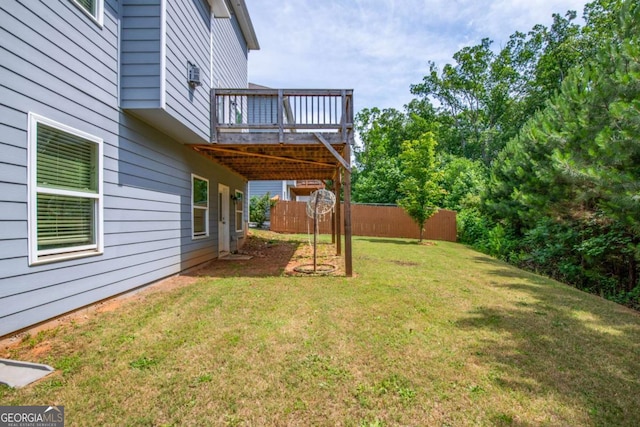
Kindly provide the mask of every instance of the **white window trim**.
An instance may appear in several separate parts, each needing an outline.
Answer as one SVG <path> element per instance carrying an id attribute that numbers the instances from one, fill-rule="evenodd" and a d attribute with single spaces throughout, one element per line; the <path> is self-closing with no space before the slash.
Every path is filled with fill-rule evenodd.
<path id="1" fill-rule="evenodd" d="M 28 117 L 28 172 L 28 209 L 29 215 L 28 219 L 29 243 L 29 265 L 35 265 L 104 254 L 103 197 L 103 139 L 31 112 L 29 112 Z M 39 123 L 43 124 L 96 143 L 98 150 L 97 156 L 98 176 L 98 194 L 67 190 L 38 187 L 37 182 L 37 127 Z M 52 194 L 66 196 L 74 196 L 94 199 L 96 204 L 94 211 L 94 222 L 96 243 L 92 245 L 78 246 L 45 250 L 38 250 L 37 235 L 37 194 Z"/>
<path id="2" fill-rule="evenodd" d="M 85 15 L 89 17 L 97 24 L 102 28 L 104 24 L 104 0 L 96 0 L 96 16 L 93 15 L 88 11 L 79 3 L 75 0 L 71 0 L 73 4 L 81 10 Z"/>
<path id="3" fill-rule="evenodd" d="M 208 179 L 192 173 L 191 176 L 191 228 L 192 240 L 202 239 L 209 237 L 210 231 L 209 227 L 210 209 L 210 184 Z M 194 201 L 194 178 L 207 182 L 207 206 L 205 207 L 195 206 Z M 203 233 L 196 234 L 193 219 L 194 215 L 193 214 L 195 209 L 205 210 L 205 232 Z"/>
<path id="4" fill-rule="evenodd" d="M 236 224 L 236 232 L 244 232 L 244 211 L 245 213 L 244 205 L 245 201 L 244 196 L 244 192 L 240 190 L 235 190 L 236 197 L 239 192 L 242 196 L 242 208 L 241 210 L 237 210 L 237 200 L 234 204 L 234 208 L 236 215 L 235 214 Z M 238 213 L 242 213 L 242 220 L 239 225 L 237 222 L 238 214 Z"/>

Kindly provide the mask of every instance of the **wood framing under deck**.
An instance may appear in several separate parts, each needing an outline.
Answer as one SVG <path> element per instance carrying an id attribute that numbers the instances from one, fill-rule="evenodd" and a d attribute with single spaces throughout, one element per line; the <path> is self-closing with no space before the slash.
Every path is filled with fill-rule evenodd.
<path id="1" fill-rule="evenodd" d="M 192 145 L 193 149 L 208 158 L 227 167 L 250 180 L 325 180 L 342 181 L 344 191 L 345 271 L 347 276 L 352 276 L 350 196 L 350 182 L 351 176 L 350 155 L 353 142 L 353 90 L 287 89 L 216 89 L 211 91 L 211 144 Z M 333 235 L 339 255 L 341 251 L 340 235 Z"/>

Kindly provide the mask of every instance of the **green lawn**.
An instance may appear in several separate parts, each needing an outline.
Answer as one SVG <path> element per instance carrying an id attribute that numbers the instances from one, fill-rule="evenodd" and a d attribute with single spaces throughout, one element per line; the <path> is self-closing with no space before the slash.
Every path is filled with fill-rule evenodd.
<path id="1" fill-rule="evenodd" d="M 29 347 L 45 339 L 52 348 L 37 360 L 57 367 L 59 374 L 21 390 L 0 388 L 0 404 L 64 404 L 68 425 L 348 425 L 356 426 L 433 425 L 437 426 L 492 425 L 536 426 L 541 425 L 637 425 L 640 418 L 640 317 L 636 312 L 538 276 L 521 271 L 458 244 L 439 242 L 434 246 L 424 246 L 408 240 L 354 238 L 354 277 L 261 277 L 236 268 L 234 277 L 203 277 L 193 284 L 167 292 L 156 292 L 85 322 L 33 336 L 11 355 L 19 357 L 29 353 Z"/>

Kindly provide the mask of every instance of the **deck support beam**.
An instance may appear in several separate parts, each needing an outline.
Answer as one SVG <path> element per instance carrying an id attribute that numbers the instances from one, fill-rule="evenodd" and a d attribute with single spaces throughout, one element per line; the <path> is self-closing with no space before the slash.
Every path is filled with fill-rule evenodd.
<path id="1" fill-rule="evenodd" d="M 193 148 L 197 151 L 214 151 L 221 152 L 238 155 L 249 157 L 254 157 L 277 160 L 281 161 L 313 165 L 327 167 L 332 167 L 334 164 L 315 161 L 311 161 L 307 160 L 289 157 L 285 157 L 246 151 L 242 151 L 234 149 L 224 148 L 217 146 L 197 146 Z"/>
<path id="2" fill-rule="evenodd" d="M 351 170 L 349 161 L 344 159 L 337 150 L 335 150 L 327 140 L 320 134 L 316 132 L 314 134 L 316 137 L 325 147 L 341 164 L 344 169 L 350 172 Z"/>
<path id="3" fill-rule="evenodd" d="M 351 216 L 351 172 L 350 167 L 344 169 L 344 222 L 345 244 L 345 275 L 348 277 L 353 277 L 352 256 L 352 239 Z M 351 147 L 349 143 L 347 143 L 344 150 L 344 158 L 348 165 L 350 165 Z"/>
<path id="4" fill-rule="evenodd" d="M 335 214 L 336 210 L 334 205 L 334 207 L 331 212 L 331 218 L 330 216 L 331 226 L 331 242 L 334 246 L 336 243 L 336 218 Z M 339 201 L 336 190 L 336 183 L 335 178 L 336 174 L 334 172 L 334 178 L 332 179 L 333 187 L 333 194 L 335 195 L 337 204 Z M 325 187 L 329 186 L 328 185 L 328 181 L 325 181 Z"/>
<path id="5" fill-rule="evenodd" d="M 334 182 L 336 200 L 335 215 L 335 220 L 334 225 L 336 237 L 335 239 L 336 249 L 336 255 L 339 256 L 342 254 L 342 242 L 341 231 L 342 227 L 341 220 L 341 204 L 340 200 L 341 184 L 342 174 L 340 169 L 338 169 L 336 174 L 336 178 Z"/>
<path id="6" fill-rule="evenodd" d="M 207 144 L 192 144 L 192 148 L 211 160 L 219 163 L 247 179 L 328 179 L 333 174 L 334 188 L 337 204 L 332 215 L 332 241 L 336 246 L 337 255 L 344 256 L 345 276 L 353 277 L 351 210 L 351 153 L 354 135 L 354 115 L 353 90 L 311 89 L 270 89 L 266 88 L 240 89 L 212 88 L 210 92 L 210 109 L 211 135 Z M 262 113 L 262 104 L 271 106 L 266 118 Z"/>

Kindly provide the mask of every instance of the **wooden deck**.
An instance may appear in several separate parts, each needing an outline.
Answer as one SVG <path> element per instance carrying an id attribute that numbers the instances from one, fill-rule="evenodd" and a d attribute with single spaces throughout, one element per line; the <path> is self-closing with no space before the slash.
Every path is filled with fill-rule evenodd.
<path id="1" fill-rule="evenodd" d="M 292 196 L 308 196 L 317 190 L 325 188 L 325 183 L 321 180 L 296 180 L 295 185 L 289 188 L 289 190 Z"/>
<path id="2" fill-rule="evenodd" d="M 313 179 L 335 179 L 339 168 L 350 169 L 350 161 L 346 147 L 353 144 L 353 90 L 235 89 L 217 89 L 211 91 L 211 144 L 193 145 L 194 149 L 209 158 L 230 168 L 250 180 Z"/>
<path id="3" fill-rule="evenodd" d="M 333 215 L 333 237 L 337 254 L 341 255 L 341 229 L 345 234 L 345 274 L 352 277 L 351 206 L 351 168 L 350 159 L 354 136 L 353 121 L 354 115 L 352 90 L 284 89 L 264 89 L 215 89 L 211 91 L 211 144 L 192 145 L 193 149 L 209 159 L 225 166 L 250 180 L 333 180 L 334 194 L 340 194 L 342 185 L 344 190 L 344 216 L 338 208 Z"/>

